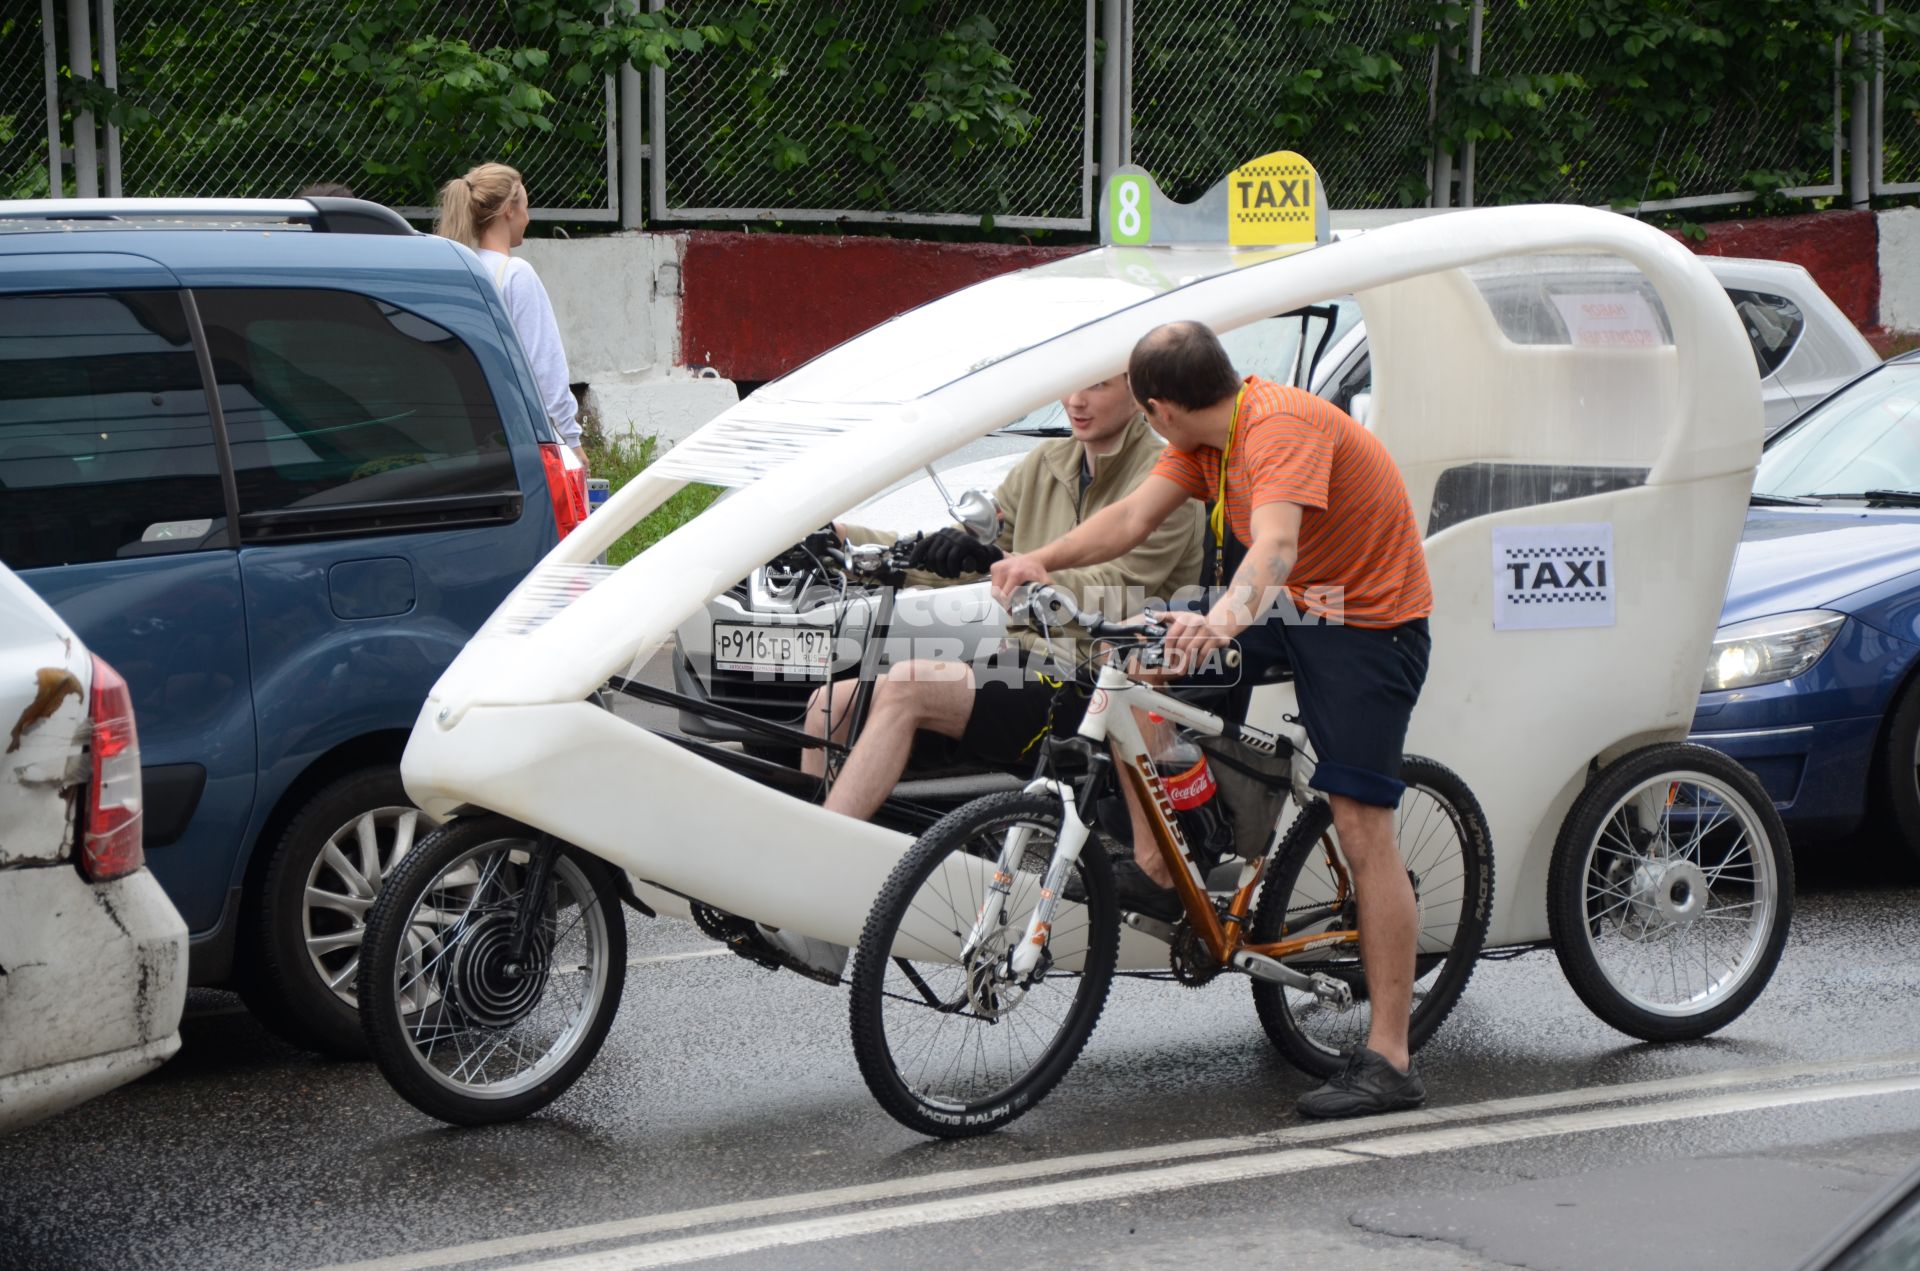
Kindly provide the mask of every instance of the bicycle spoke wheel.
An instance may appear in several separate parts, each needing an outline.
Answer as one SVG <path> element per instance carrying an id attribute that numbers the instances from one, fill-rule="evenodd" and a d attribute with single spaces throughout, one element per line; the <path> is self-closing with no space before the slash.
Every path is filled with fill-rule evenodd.
<path id="1" fill-rule="evenodd" d="M 1599 774 L 1571 809 L 1557 842 L 1549 882 L 1549 911 L 1554 944 L 1569 982 L 1590 1010 L 1616 1028 L 1647 1040 L 1676 1040 L 1706 1036 L 1737 1017 L 1763 991 L 1784 946 L 1790 920 L 1793 867 L 1778 816 L 1758 782 L 1734 761 L 1712 749 L 1684 744 L 1649 747 L 1626 756 Z"/>
<path id="2" fill-rule="evenodd" d="M 525 1117 L 563 1093 L 597 1052 L 617 1008 L 625 973 L 625 921 L 602 866 L 568 848 L 558 854 L 537 905 L 523 957 L 512 950 L 537 838 L 528 830 L 502 818 L 488 817 L 453 823 L 422 841 L 393 874 L 369 918 L 358 993 L 365 1027 L 382 1070 L 401 1093 L 425 1112 L 456 1124 L 478 1124 Z"/>
<path id="3" fill-rule="evenodd" d="M 1434 761 L 1407 755 L 1401 767 L 1406 787 L 1395 822 L 1401 856 L 1414 884 L 1419 925 L 1409 1042 L 1415 1050 L 1433 1035 L 1462 994 L 1486 935 L 1491 907 L 1493 865 L 1488 827 L 1475 798 L 1456 774 Z M 1329 804 L 1319 799 L 1301 810 L 1275 854 L 1249 929 L 1249 943 L 1266 944 L 1300 936 L 1358 929 L 1358 908 L 1338 847 Z M 1338 977 L 1353 989 L 1354 1004 L 1344 1010 L 1305 992 L 1258 980 L 1252 986 L 1256 1009 L 1270 1039 L 1288 1060 L 1312 1075 L 1327 1076 L 1338 1070 L 1346 1053 L 1365 1044 L 1372 1021 L 1358 942 L 1311 951 L 1286 961 L 1293 969 Z"/>
<path id="4" fill-rule="evenodd" d="M 949 814 L 911 847 L 887 880 L 863 931 L 851 981 L 852 1036 L 861 1071 L 876 1098 L 898 1121 L 929 1136 L 962 1137 L 990 1132 L 1025 1112 L 1065 1076 L 1096 1024 L 1114 971 L 1119 933 L 1108 862 L 1098 843 L 1090 843 L 1068 877 L 1038 973 L 1024 980 L 1006 974 L 1006 955 L 1026 933 L 1061 826 L 1061 806 L 1053 795 L 1011 794 L 979 799 Z M 999 926 L 983 947 L 961 961 L 962 946 L 990 897 L 988 886 L 1003 843 L 1011 833 L 1025 840 L 1008 895 L 999 901 Z"/>

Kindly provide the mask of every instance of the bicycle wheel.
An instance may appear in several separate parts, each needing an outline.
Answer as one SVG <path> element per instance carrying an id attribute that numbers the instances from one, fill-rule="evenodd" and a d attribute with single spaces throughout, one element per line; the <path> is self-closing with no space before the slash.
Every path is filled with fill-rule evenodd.
<path id="1" fill-rule="evenodd" d="M 1709 1035 L 1739 1016 L 1763 991 L 1781 955 L 1790 928 L 1793 872 L 1785 831 L 1761 783 L 1735 761 L 1708 747 L 1679 743 L 1645 747 L 1615 761 L 1595 777 L 1571 808 L 1556 843 L 1548 884 L 1550 933 L 1562 968 L 1577 995 L 1598 1018 L 1624 1032 L 1649 1041 L 1687 1040 Z"/>
<path id="2" fill-rule="evenodd" d="M 525 957 L 517 962 L 511 949 L 527 872 L 541 837 L 525 826 L 498 815 L 458 819 L 423 838 L 390 874 L 368 918 L 356 991 L 362 1023 L 381 1071 L 404 1098 L 427 1114 L 460 1126 L 522 1119 L 553 1101 L 575 1081 L 600 1048 L 619 1005 L 625 974 L 626 936 L 623 916 L 612 876 L 600 861 L 568 845 L 555 858 Z"/>
<path id="3" fill-rule="evenodd" d="M 861 1072 L 874 1096 L 897 1121 L 924 1134 L 955 1139 L 987 1133 L 1022 1115 L 1058 1083 L 1074 1062 L 1098 1020 L 1114 970 L 1119 934 L 1109 863 L 1097 842 L 1090 842 L 1067 879 L 1038 975 L 1024 983 L 1010 980 L 997 968 L 1026 931 L 1060 830 L 1062 811 L 1056 795 L 1021 793 L 983 797 L 948 814 L 911 847 L 884 884 L 861 936 L 851 981 L 851 1034 Z M 961 947 L 988 899 L 988 882 L 1008 833 L 1028 835 L 996 935 L 964 965 L 957 960 Z"/>
<path id="4" fill-rule="evenodd" d="M 1435 761 L 1412 755 L 1403 758 L 1402 777 L 1406 785 L 1395 823 L 1402 859 L 1414 882 L 1420 924 L 1408 1044 L 1415 1050 L 1431 1037 L 1461 997 L 1485 938 L 1491 911 L 1493 872 L 1490 831 L 1476 799 L 1458 775 Z M 1356 929 L 1357 908 L 1343 863 L 1338 859 L 1330 805 L 1322 798 L 1302 808 L 1275 853 L 1249 928 L 1248 943 L 1265 944 L 1316 932 Z M 1357 942 L 1314 950 L 1287 961 L 1293 969 L 1339 977 L 1353 989 L 1354 1005 L 1343 1010 L 1297 990 L 1257 980 L 1251 984 L 1256 1010 L 1272 1043 L 1293 1064 L 1312 1075 L 1329 1076 L 1339 1070 L 1346 1053 L 1365 1044 L 1372 1021 Z"/>

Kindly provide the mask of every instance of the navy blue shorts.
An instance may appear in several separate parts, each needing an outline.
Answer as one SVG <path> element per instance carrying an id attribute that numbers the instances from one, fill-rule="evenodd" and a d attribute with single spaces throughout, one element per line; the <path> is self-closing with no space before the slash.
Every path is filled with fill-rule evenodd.
<path id="1" fill-rule="evenodd" d="M 1225 709 L 1232 717 L 1243 717 L 1251 689 L 1273 665 L 1291 667 L 1300 715 L 1317 763 L 1311 785 L 1320 791 L 1377 806 L 1397 807 L 1405 787 L 1399 776 L 1408 724 L 1428 669 L 1431 641 L 1427 620 L 1419 619 L 1393 628 L 1379 629 L 1298 621 L 1284 622 L 1276 617 L 1243 632 L 1238 641 L 1242 657 L 1235 688 Z M 1203 672 L 1181 682 L 1178 687 L 1213 688 L 1234 679 Z"/>

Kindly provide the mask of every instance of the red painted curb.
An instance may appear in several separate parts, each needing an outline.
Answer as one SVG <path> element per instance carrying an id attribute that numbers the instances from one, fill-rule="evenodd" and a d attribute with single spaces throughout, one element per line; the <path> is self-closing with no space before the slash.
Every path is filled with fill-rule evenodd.
<path id="1" fill-rule="evenodd" d="M 1081 251 L 1086 247 L 1046 247 L 931 242 L 865 237 L 832 237 L 697 231 L 689 233 L 682 263 L 681 360 L 689 366 L 709 365 L 735 381 L 764 381 L 777 377 L 829 348 L 905 310 L 990 277 Z"/>
<path id="2" fill-rule="evenodd" d="M 681 355 L 684 365 L 712 367 L 734 381 L 759 382 L 776 378 L 825 350 L 905 310 L 999 274 L 1086 250 L 1080 246 L 1051 247 L 932 242 L 871 237 L 838 237 L 696 231 L 688 234 L 682 264 Z M 1803 265 L 1856 326 L 1873 328 L 1879 317 L 1877 221 L 1873 212 L 1848 210 L 1710 224 L 1704 242 L 1675 236 L 1697 253 L 1785 260 Z"/>
<path id="3" fill-rule="evenodd" d="M 1841 210 L 1792 216 L 1721 222 L 1708 225 L 1706 241 L 1680 240 L 1698 254 L 1783 260 L 1801 264 L 1855 325 L 1864 329 L 1878 324 L 1880 291 L 1877 220 L 1872 211 Z"/>

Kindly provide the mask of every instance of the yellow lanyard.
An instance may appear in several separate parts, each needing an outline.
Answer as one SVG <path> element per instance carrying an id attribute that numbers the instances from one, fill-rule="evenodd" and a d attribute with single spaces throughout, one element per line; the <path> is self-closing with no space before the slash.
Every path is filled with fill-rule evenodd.
<path id="1" fill-rule="evenodd" d="M 1215 501 L 1211 514 L 1210 523 L 1216 549 L 1216 563 L 1219 558 L 1218 553 L 1223 551 L 1226 520 L 1226 499 L 1229 456 L 1236 436 L 1238 420 L 1248 386 L 1243 383 L 1236 398 L 1225 448 L 1221 450 Z"/>

